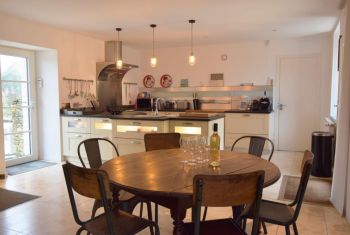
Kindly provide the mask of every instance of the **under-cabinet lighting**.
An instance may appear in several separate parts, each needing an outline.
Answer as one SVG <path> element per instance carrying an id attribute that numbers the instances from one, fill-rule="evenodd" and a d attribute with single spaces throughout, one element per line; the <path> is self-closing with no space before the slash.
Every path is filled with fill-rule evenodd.
<path id="1" fill-rule="evenodd" d="M 157 132 L 158 130 L 158 128 L 157 127 L 149 126 L 143 126 L 125 125 L 117 125 L 117 132 L 149 132 Z"/>
<path id="2" fill-rule="evenodd" d="M 95 129 L 108 130 L 112 130 L 112 123 L 95 123 Z"/>
<path id="3" fill-rule="evenodd" d="M 200 135 L 202 134 L 201 131 L 202 128 L 200 127 L 189 127 L 179 126 L 175 126 L 175 132 L 178 133 L 183 134 Z"/>

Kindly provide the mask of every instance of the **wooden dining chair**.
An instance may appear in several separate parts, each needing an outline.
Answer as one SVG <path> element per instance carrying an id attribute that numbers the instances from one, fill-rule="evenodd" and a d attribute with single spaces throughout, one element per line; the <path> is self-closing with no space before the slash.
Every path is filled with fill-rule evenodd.
<path id="1" fill-rule="evenodd" d="M 243 204 L 252 204 L 254 208 L 253 213 L 253 226 L 251 234 L 256 235 L 258 234 L 259 211 L 264 181 L 264 171 L 257 171 L 248 173 L 228 175 L 196 175 L 193 180 L 193 190 L 194 194 L 193 198 L 194 208 L 194 222 L 189 223 L 185 223 L 185 234 L 204 235 L 208 234 L 233 235 L 242 235 L 247 233 L 240 227 L 239 222 L 232 218 L 200 221 L 201 211 L 201 206 L 214 207 L 218 207 L 239 206 Z"/>
<path id="2" fill-rule="evenodd" d="M 180 139 L 181 135 L 178 133 L 148 133 L 144 135 L 145 148 L 147 152 L 148 151 L 166 149 L 180 148 Z"/>
<path id="3" fill-rule="evenodd" d="M 268 159 L 268 161 L 270 161 L 274 152 L 274 143 L 268 138 L 260 136 L 243 136 L 239 138 L 232 144 L 231 151 L 233 151 L 237 143 L 238 143 L 246 139 L 249 139 L 249 144 L 248 153 L 256 156 L 261 157 L 265 147 L 265 143 L 268 142 L 269 142 L 271 146 L 270 153 Z"/>
<path id="4" fill-rule="evenodd" d="M 76 234 L 81 234 L 82 230 L 95 235 L 105 234 L 112 235 L 114 234 L 125 235 L 135 234 L 148 227 L 154 227 L 156 231 L 156 234 L 159 234 L 159 227 L 153 222 L 120 210 L 116 207 L 113 207 L 112 198 L 112 193 L 110 189 L 110 185 L 108 176 L 106 172 L 102 170 L 79 167 L 68 162 L 63 165 L 63 169 L 69 196 L 74 218 L 76 222 L 80 227 L 76 233 Z M 73 190 L 77 193 L 86 197 L 101 201 L 105 212 L 98 216 L 85 221 L 82 221 L 79 216 L 75 198 Z"/>
<path id="5" fill-rule="evenodd" d="M 254 155 L 258 157 L 261 157 L 265 146 L 265 142 L 269 142 L 271 146 L 271 148 L 269 156 L 268 161 L 270 161 L 274 152 L 274 145 L 272 141 L 268 138 L 259 136 L 243 136 L 239 138 L 232 144 L 231 151 L 233 151 L 237 143 L 246 139 L 249 139 L 249 146 L 248 153 Z M 206 206 L 204 209 L 202 221 L 206 219 L 206 217 L 208 209 Z"/>
<path id="6" fill-rule="evenodd" d="M 100 142 L 105 142 L 109 143 L 114 150 L 117 156 L 119 156 L 118 150 L 114 143 L 107 139 L 103 138 L 92 138 L 82 141 L 78 146 L 78 155 L 81 162 L 82 166 L 86 168 L 86 166 L 81 155 L 81 147 L 84 146 L 86 151 L 87 158 L 91 169 L 99 169 L 102 164 L 102 161 L 100 149 Z M 144 200 L 144 199 L 122 190 L 117 189 L 119 192 L 119 200 L 118 198 L 120 208 L 128 213 L 132 213 L 137 204 L 140 203 L 140 217 L 142 217 L 143 207 L 143 202 L 147 203 L 148 217 L 152 221 L 152 213 L 151 206 L 150 202 Z M 95 200 L 92 211 L 92 217 L 94 217 L 98 208 L 102 207 L 102 202 L 98 200 Z"/>
<path id="7" fill-rule="evenodd" d="M 146 133 L 144 136 L 145 147 L 146 151 L 149 151 L 167 149 L 180 148 L 180 139 L 181 135 L 178 133 Z M 155 203 L 155 221 L 158 225 L 158 204 Z"/>
<path id="8" fill-rule="evenodd" d="M 296 223 L 302 204 L 311 171 L 313 158 L 313 154 L 309 151 L 305 151 L 303 157 L 301 168 L 301 173 L 302 173 L 298 189 L 295 198 L 292 203 L 288 204 L 265 200 L 261 200 L 260 211 L 260 221 L 263 222 L 264 233 L 266 234 L 267 232 L 264 222 L 269 223 L 280 225 L 285 227 L 286 234 L 290 235 L 290 225 L 293 225 L 294 234 L 298 235 L 298 231 Z M 245 225 L 247 218 L 252 218 L 251 207 L 247 206 L 242 213 L 242 217 Z"/>

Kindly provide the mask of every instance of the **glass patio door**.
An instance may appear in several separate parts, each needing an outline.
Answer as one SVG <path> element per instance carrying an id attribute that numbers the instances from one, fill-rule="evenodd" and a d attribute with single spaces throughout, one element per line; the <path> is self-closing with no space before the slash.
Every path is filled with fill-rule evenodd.
<path id="1" fill-rule="evenodd" d="M 0 47 L 0 74 L 2 109 L 3 130 L 5 157 L 6 165 L 9 166 L 19 164 L 37 159 L 36 143 L 35 138 L 36 118 L 34 106 L 35 96 L 35 88 L 34 75 L 34 56 L 32 52 Z"/>

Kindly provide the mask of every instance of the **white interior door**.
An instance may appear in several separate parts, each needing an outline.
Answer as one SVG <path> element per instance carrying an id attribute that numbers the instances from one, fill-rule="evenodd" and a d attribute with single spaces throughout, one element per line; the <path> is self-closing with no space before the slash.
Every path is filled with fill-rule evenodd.
<path id="1" fill-rule="evenodd" d="M 277 105 L 278 117 L 278 146 L 279 150 L 292 151 L 301 151 L 311 148 L 311 136 L 312 132 L 318 130 L 320 126 L 320 107 L 321 103 L 320 94 L 320 83 L 321 79 L 320 64 L 320 60 L 318 55 L 309 55 L 311 56 L 289 57 L 280 58 L 279 69 L 279 101 Z"/>

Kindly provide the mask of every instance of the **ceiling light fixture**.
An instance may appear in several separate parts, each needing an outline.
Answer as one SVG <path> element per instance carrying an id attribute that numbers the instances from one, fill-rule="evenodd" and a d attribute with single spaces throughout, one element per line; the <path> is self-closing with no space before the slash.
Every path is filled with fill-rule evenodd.
<path id="1" fill-rule="evenodd" d="M 119 32 L 123 30 L 120 28 L 116 28 L 116 44 L 115 42 L 116 48 L 116 65 L 117 69 L 122 69 L 123 65 L 122 56 L 122 49 L 121 42 L 119 38 Z"/>
<path id="2" fill-rule="evenodd" d="M 152 56 L 150 60 L 150 66 L 153 68 L 157 66 L 157 57 L 156 59 L 154 51 L 155 46 L 153 45 L 155 45 L 154 34 L 155 27 L 158 25 L 154 24 L 151 24 L 150 26 L 152 29 L 153 33 L 153 37 L 152 44 L 153 42 Z"/>
<path id="3" fill-rule="evenodd" d="M 189 20 L 190 25 L 191 23 L 191 49 L 189 59 L 189 64 L 190 66 L 194 66 L 196 62 L 196 59 L 193 52 L 193 25 L 195 22 L 195 20 L 191 19 L 192 20 Z"/>

